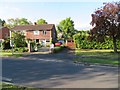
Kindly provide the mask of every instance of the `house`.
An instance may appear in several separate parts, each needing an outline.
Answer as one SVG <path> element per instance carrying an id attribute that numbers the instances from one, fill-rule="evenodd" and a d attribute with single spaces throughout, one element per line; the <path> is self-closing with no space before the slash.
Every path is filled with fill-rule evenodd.
<path id="1" fill-rule="evenodd" d="M 50 44 L 51 39 L 54 43 L 55 42 L 57 41 L 57 33 L 55 27 L 55 25 L 53 24 L 44 24 L 38 25 L 34 24 L 36 25 L 21 25 L 13 27 L 11 31 L 18 32 L 16 31 L 23 33 L 25 35 L 26 39 L 29 39 L 36 42 L 37 43 L 42 43 L 42 45 L 47 46 L 45 45 Z"/>
<path id="2" fill-rule="evenodd" d="M 4 41 L 5 39 L 9 38 L 10 34 L 9 29 L 6 27 L 1 27 L 0 30 L 0 41 Z"/>

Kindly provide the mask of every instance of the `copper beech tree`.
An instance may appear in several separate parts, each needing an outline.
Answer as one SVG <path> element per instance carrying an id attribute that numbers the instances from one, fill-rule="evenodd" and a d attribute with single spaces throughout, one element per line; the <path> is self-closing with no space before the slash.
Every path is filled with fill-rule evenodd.
<path id="1" fill-rule="evenodd" d="M 117 52 L 117 40 L 120 40 L 120 2 L 115 3 L 115 2 L 111 3 L 104 3 L 103 7 L 98 9 L 92 14 L 91 13 L 92 19 L 91 25 L 94 27 L 90 30 L 90 32 L 89 39 L 92 40 L 94 39 L 95 40 L 99 42 L 103 42 L 105 41 L 105 37 L 107 36 L 111 38 L 112 38 L 114 46 L 114 52 Z"/>

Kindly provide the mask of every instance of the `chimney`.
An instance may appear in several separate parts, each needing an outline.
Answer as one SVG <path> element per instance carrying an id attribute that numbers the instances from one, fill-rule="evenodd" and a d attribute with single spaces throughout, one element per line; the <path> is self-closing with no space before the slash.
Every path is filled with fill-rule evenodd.
<path id="1" fill-rule="evenodd" d="M 34 25 L 37 25 L 36 21 L 35 23 L 34 21 Z"/>

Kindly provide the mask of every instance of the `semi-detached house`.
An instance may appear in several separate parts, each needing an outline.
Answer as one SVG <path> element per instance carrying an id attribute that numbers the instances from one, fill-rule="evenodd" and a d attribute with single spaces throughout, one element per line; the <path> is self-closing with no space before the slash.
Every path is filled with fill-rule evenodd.
<path id="1" fill-rule="evenodd" d="M 52 41 L 56 42 L 57 40 L 57 33 L 55 27 L 55 25 L 53 24 L 42 24 L 40 25 L 19 25 L 12 28 L 11 31 L 18 32 L 20 32 L 24 34 L 27 40 L 28 39 L 29 39 L 33 41 L 33 39 L 36 43 L 40 43 L 40 42 L 44 45 L 49 44 L 51 39 Z"/>
<path id="2" fill-rule="evenodd" d="M 9 34 L 9 29 L 6 27 L 0 27 L 0 42 L 4 41 L 5 39 L 9 38 L 10 32 Z"/>

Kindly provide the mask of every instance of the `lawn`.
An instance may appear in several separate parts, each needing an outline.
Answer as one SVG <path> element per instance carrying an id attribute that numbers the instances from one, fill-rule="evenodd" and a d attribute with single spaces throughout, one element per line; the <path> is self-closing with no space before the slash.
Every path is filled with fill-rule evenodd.
<path id="1" fill-rule="evenodd" d="M 9 56 L 20 57 L 24 54 L 21 53 L 16 53 L 12 54 L 11 52 L 0 52 L 0 56 Z"/>
<path id="2" fill-rule="evenodd" d="M 76 61 L 79 62 L 83 62 L 94 63 L 105 64 L 118 65 L 119 63 L 118 59 L 119 60 L 120 59 L 119 55 L 120 57 L 120 51 L 119 49 L 119 53 L 114 53 L 113 50 L 83 50 L 77 49 L 75 52 L 75 53 L 77 56 L 75 59 L 75 63 Z"/>
<path id="3" fill-rule="evenodd" d="M 4 83 L 2 83 L 2 89 L 0 90 L 43 90 L 41 89 L 34 88 L 22 87 L 15 85 Z"/>

